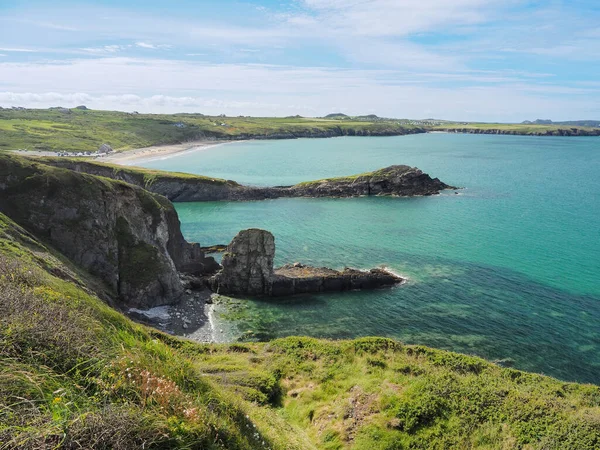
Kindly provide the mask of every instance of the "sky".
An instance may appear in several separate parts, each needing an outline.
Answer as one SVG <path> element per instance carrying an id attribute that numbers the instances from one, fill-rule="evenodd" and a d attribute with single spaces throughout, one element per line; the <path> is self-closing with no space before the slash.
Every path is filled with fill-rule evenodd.
<path id="1" fill-rule="evenodd" d="M 48 107 L 85 105 L 91 108 L 156 113 L 194 112 L 208 114 L 268 116 L 322 116 L 336 111 L 352 115 L 371 114 L 398 118 L 514 122 L 539 118 L 557 120 L 600 119 L 600 4 L 595 0 L 543 1 L 509 0 L 159 0 L 37 1 L 0 0 L 0 106 Z"/>

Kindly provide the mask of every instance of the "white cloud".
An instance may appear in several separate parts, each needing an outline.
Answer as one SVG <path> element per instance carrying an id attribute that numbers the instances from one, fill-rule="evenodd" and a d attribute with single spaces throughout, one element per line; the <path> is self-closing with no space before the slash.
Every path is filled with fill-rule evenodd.
<path id="1" fill-rule="evenodd" d="M 0 51 L 10 52 L 14 52 L 31 53 L 37 51 L 32 49 L 18 48 L 4 48 L 0 47 Z"/>
<path id="2" fill-rule="evenodd" d="M 136 41 L 135 46 L 146 49 L 150 49 L 154 50 L 161 49 L 168 49 L 173 47 L 171 45 L 161 44 L 158 45 L 145 42 L 137 42 Z"/>
<path id="3" fill-rule="evenodd" d="M 430 72 L 419 73 L 391 70 L 334 69 L 319 67 L 298 67 L 250 64 L 211 64 L 155 59 L 113 58 L 108 58 L 39 63 L 0 63 L 4 93 L 0 94 L 0 103 L 4 106 L 29 106 L 36 107 L 85 105 L 100 109 L 135 110 L 142 112 L 200 112 L 209 114 L 254 115 L 322 115 L 339 110 L 351 114 L 370 112 L 389 117 L 435 117 L 461 120 L 520 121 L 543 114 L 557 120 L 600 115 L 600 93 L 595 86 L 572 87 L 547 83 L 542 87 L 528 83 L 516 73 L 464 72 L 450 74 Z M 454 82 L 463 80 L 469 83 L 469 87 L 457 87 Z"/>
<path id="4" fill-rule="evenodd" d="M 324 22 L 333 27 L 345 30 L 352 30 L 353 35 L 374 36 L 406 36 L 414 33 L 432 31 L 439 31 L 440 27 L 457 27 L 463 25 L 478 24 L 487 21 L 487 14 L 493 5 L 498 13 L 499 6 L 497 1 L 489 0 L 374 0 L 369 1 L 353 0 L 304 0 L 304 4 L 318 14 Z"/>
<path id="5" fill-rule="evenodd" d="M 222 112 L 248 114 L 323 114 L 339 109 L 352 113 L 374 112 L 380 115 L 417 117 L 427 115 L 460 119 L 521 120 L 548 110 L 554 119 L 598 115 L 599 94 L 593 85 L 583 85 L 567 79 L 564 60 L 590 61 L 589 73 L 581 69 L 579 79 L 584 80 L 598 67 L 590 63 L 600 58 L 599 30 L 596 16 L 583 17 L 582 11 L 561 2 L 532 2 L 521 0 L 296 0 L 284 14 L 257 7 L 260 22 L 222 14 L 218 17 L 170 14 L 159 15 L 120 8 L 82 7 L 75 12 L 63 8 L 15 11 L 11 19 L 0 18 L 2 25 L 14 27 L 2 36 L 2 54 L 13 52 L 35 52 L 64 58 L 85 55 L 81 60 L 39 61 L 32 63 L 0 63 L 0 88 L 13 93 L 56 93 L 67 96 L 81 91 L 100 106 L 118 110 L 120 104 L 133 104 L 132 109 L 154 111 L 203 110 L 224 108 Z M 202 63 L 168 60 L 171 52 L 157 50 L 176 47 L 192 60 L 225 61 L 291 61 L 295 66 Z M 19 20 L 29 20 L 47 28 L 32 27 L 30 33 L 19 35 Z M 120 55 L 163 55 L 164 59 L 124 58 Z M 353 69 L 311 67 L 317 61 Z M 533 5 L 526 14 L 518 14 L 520 5 Z M 535 72 L 539 66 L 543 72 L 556 71 L 557 75 Z M 79 33 L 64 33 L 70 29 L 79 29 Z M 37 48 L 40 41 L 49 48 Z M 120 44 L 98 46 L 89 43 Z M 486 71 L 489 66 L 503 69 Z M 51 101 L 46 96 L 37 102 Z"/>
<path id="6" fill-rule="evenodd" d="M 93 48 L 81 48 L 80 50 L 86 53 L 100 55 L 112 54 L 117 53 L 131 47 L 130 45 L 105 45 L 105 46 Z"/>
<path id="7" fill-rule="evenodd" d="M 137 42 L 135 45 L 138 47 L 149 49 L 155 49 L 158 48 L 154 45 L 148 43 L 142 42 Z"/>

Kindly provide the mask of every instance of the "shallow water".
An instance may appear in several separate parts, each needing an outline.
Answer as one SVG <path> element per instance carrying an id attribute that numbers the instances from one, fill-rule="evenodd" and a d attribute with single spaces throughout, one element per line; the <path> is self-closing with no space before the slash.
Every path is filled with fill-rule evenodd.
<path id="1" fill-rule="evenodd" d="M 467 187 L 457 195 L 451 190 L 439 196 L 418 198 L 284 199 L 254 202 L 177 203 L 185 237 L 206 245 L 228 242 L 241 228 L 258 227 L 272 231 L 276 236 L 278 264 L 297 261 L 340 268 L 346 265 L 363 268 L 385 265 L 409 278 L 409 283 L 394 289 L 298 297 L 284 300 L 246 301 L 224 307 L 219 326 L 228 340 L 251 330 L 255 339 L 298 334 L 336 338 L 377 335 L 483 356 L 489 359 L 512 359 L 517 368 L 540 372 L 564 379 L 600 383 L 600 177 L 600 138 L 578 138 L 429 134 L 383 138 L 349 138 L 235 143 L 144 164 L 149 167 L 192 172 L 259 185 L 283 185 L 313 179 L 357 173 L 394 164 L 412 164 L 450 184 Z"/>

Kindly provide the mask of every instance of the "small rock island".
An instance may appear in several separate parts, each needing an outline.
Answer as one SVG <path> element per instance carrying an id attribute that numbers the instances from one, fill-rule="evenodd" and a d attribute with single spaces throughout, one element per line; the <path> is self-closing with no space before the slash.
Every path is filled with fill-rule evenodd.
<path id="1" fill-rule="evenodd" d="M 402 278 L 386 270 L 377 268 L 368 271 L 346 268 L 342 271 L 325 268 L 317 268 L 297 263 L 274 269 L 275 242 L 273 234 L 265 230 L 257 229 L 242 230 L 232 241 L 222 257 L 222 270 L 208 280 L 211 289 L 220 294 L 230 295 L 267 296 L 282 296 L 299 294 L 366 289 L 372 289 L 396 285 L 404 282 Z"/>

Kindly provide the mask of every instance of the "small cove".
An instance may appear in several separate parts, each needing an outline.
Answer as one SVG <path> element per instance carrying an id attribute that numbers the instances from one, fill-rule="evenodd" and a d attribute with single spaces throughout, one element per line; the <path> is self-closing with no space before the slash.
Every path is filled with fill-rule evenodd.
<path id="1" fill-rule="evenodd" d="M 457 195 L 451 191 L 431 198 L 284 199 L 252 202 L 177 203 L 185 238 L 208 245 L 228 242 L 241 228 L 258 227 L 272 231 L 277 238 L 277 264 L 297 261 L 340 268 L 345 265 L 363 268 L 384 265 L 410 278 L 404 286 L 386 290 L 234 302 L 220 306 L 216 319 L 225 339 L 239 338 L 261 339 L 300 334 L 333 338 L 380 335 L 420 344 L 479 355 L 491 359 L 510 359 L 515 367 L 577 381 L 600 382 L 600 206 L 593 194 L 599 191 L 600 147 L 598 138 L 553 138 L 510 136 L 430 134 L 387 138 L 349 138 L 283 141 L 249 141 L 146 163 L 145 167 L 192 172 L 257 185 L 284 185 L 314 179 L 358 173 L 394 164 L 412 164 L 447 183 L 468 187 Z"/>

